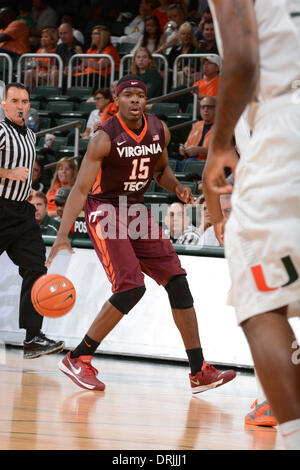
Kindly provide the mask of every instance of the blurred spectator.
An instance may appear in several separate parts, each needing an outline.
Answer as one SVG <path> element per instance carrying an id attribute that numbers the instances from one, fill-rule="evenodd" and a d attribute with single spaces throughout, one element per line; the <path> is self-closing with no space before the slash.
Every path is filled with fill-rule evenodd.
<path id="1" fill-rule="evenodd" d="M 160 6 L 156 8 L 153 10 L 152 15 L 156 16 L 159 22 L 161 32 L 164 32 L 165 25 L 167 24 L 169 20 L 168 17 L 167 10 L 170 5 L 170 0 L 159 0 Z"/>
<path id="2" fill-rule="evenodd" d="M 110 83 L 110 78 L 111 68 L 109 60 L 105 58 L 95 59 L 97 58 L 90 58 L 88 59 L 83 59 L 77 71 L 73 73 L 73 77 L 80 77 L 84 76 L 84 80 L 79 82 L 80 84 L 92 86 L 89 83 L 96 83 L 96 87 L 102 88 L 106 86 Z M 115 71 L 118 72 L 120 64 L 120 57 L 115 47 L 111 43 L 111 37 L 109 28 L 103 25 L 98 25 L 93 28 L 91 36 L 92 40 L 91 48 L 87 49 L 86 54 L 107 54 L 115 61 Z"/>
<path id="3" fill-rule="evenodd" d="M 192 86 L 198 86 L 199 92 L 199 98 L 206 96 L 218 96 L 218 90 L 220 77 L 221 63 L 221 59 L 218 55 L 203 59 L 203 78 L 195 82 Z"/>
<path id="4" fill-rule="evenodd" d="M 147 100 L 161 95 L 162 91 L 162 81 L 161 76 L 157 69 L 157 67 L 151 54 L 146 47 L 140 47 L 135 53 L 132 61 L 130 73 L 138 75 L 141 80 L 146 84 L 147 88 Z"/>
<path id="5" fill-rule="evenodd" d="M 64 209 L 66 202 L 72 188 L 62 187 L 60 188 L 59 188 L 54 197 L 50 202 L 55 203 L 57 216 L 55 217 L 55 221 L 59 221 L 60 222 L 62 218 Z"/>
<path id="6" fill-rule="evenodd" d="M 179 55 L 184 54 L 191 54 L 198 53 L 197 43 L 196 38 L 194 34 L 193 28 L 191 24 L 185 21 L 180 27 L 178 31 L 180 43 L 172 47 L 169 53 L 167 58 L 169 67 L 173 73 L 173 68 L 175 60 Z M 187 59 L 181 59 L 177 64 L 177 81 L 178 85 L 191 86 L 192 84 L 191 74 L 194 68 L 193 63 L 188 64 Z M 170 78 L 174 77 L 172 73 Z"/>
<path id="7" fill-rule="evenodd" d="M 87 29 L 90 28 L 91 24 L 100 23 L 104 22 L 103 13 L 103 6 L 99 0 L 90 0 L 87 2 L 80 1 L 82 8 L 84 9 L 80 8 L 80 12 L 82 23 L 83 24 L 85 24 Z"/>
<path id="8" fill-rule="evenodd" d="M 139 47 L 145 47 L 152 53 L 159 48 L 162 35 L 160 29 L 158 20 L 156 16 L 150 15 L 145 18 L 145 26 L 143 35 L 141 35 L 136 45 L 131 51 L 132 55 Z"/>
<path id="9" fill-rule="evenodd" d="M 178 30 L 179 31 L 180 26 L 184 23 L 184 14 L 182 9 L 180 5 L 175 4 L 171 4 L 167 9 L 168 21 L 165 26 L 161 41 L 162 45 L 157 49 L 157 53 L 169 54 L 171 46 L 172 47 L 180 42 Z"/>
<path id="10" fill-rule="evenodd" d="M 34 24 L 30 31 L 30 41 L 33 46 L 38 45 L 40 40 L 41 33 L 43 29 L 49 27 L 56 28 L 58 24 L 58 18 L 56 13 L 54 9 L 49 6 L 47 1 L 43 0 L 32 0 L 32 6 L 33 4 L 32 13 L 32 17 L 34 21 Z"/>
<path id="11" fill-rule="evenodd" d="M 199 243 L 199 244 L 207 246 L 220 246 L 220 244 L 215 234 L 214 227 L 212 224 L 210 227 L 205 230 L 203 234 Z M 220 205 L 224 220 L 227 221 L 229 218 L 231 211 L 232 208 L 231 203 L 231 194 L 224 194 L 220 196 Z"/>
<path id="12" fill-rule="evenodd" d="M 197 227 L 199 234 L 203 235 L 206 230 L 210 227 L 212 226 L 212 224 L 209 211 L 208 212 L 207 204 L 205 200 L 204 195 L 201 195 L 196 201 L 195 203 L 196 207 L 200 207 L 200 222 L 199 226 L 197 223 Z M 201 182 L 202 181 L 198 182 L 201 183 Z"/>
<path id="13" fill-rule="evenodd" d="M 95 91 L 93 98 L 93 100 L 89 99 L 90 102 L 95 102 L 96 108 L 90 114 L 87 122 L 85 131 L 79 135 L 84 139 L 89 139 L 95 132 L 100 125 L 103 113 L 108 107 L 108 106 L 113 104 L 113 99 L 111 89 L 107 88 L 102 88 Z M 73 147 L 75 138 L 75 132 L 71 131 L 68 135 L 67 145 Z"/>
<path id="14" fill-rule="evenodd" d="M 125 27 L 124 31 L 124 35 L 119 37 L 114 35 L 112 38 L 112 42 L 115 43 L 133 43 L 133 44 L 137 42 L 144 32 L 145 25 L 144 21 L 147 16 L 151 15 L 153 9 L 153 5 L 155 0 L 141 0 L 139 8 L 139 14 L 131 21 L 129 25 Z"/>
<path id="15" fill-rule="evenodd" d="M 164 221 L 166 226 L 165 233 L 170 239 L 172 243 L 180 244 L 185 245 L 195 245 L 199 244 L 201 236 L 197 229 L 191 223 L 190 219 L 190 215 L 188 212 L 189 207 L 180 202 L 176 202 L 169 205 L 166 216 Z"/>
<path id="16" fill-rule="evenodd" d="M 42 235 L 56 236 L 59 228 L 60 223 L 52 218 L 48 216 L 47 211 L 48 213 L 48 204 L 47 199 L 44 193 L 38 191 L 31 197 L 30 203 L 34 205 L 36 210 L 35 213 L 35 218 L 40 228 Z"/>
<path id="17" fill-rule="evenodd" d="M 68 64 L 71 57 L 76 54 L 83 54 L 82 44 L 74 38 L 73 30 L 72 26 L 68 23 L 64 23 L 59 26 L 58 31 L 59 37 L 62 42 L 56 48 L 56 53 L 62 58 L 64 69 L 63 73 L 64 75 L 64 87 L 66 84 L 66 80 L 68 73 Z M 51 76 L 51 84 L 57 87 L 58 81 L 58 70 L 55 64 L 52 69 Z"/>
<path id="18" fill-rule="evenodd" d="M 216 99 L 213 97 L 205 97 L 200 102 L 200 114 L 202 119 L 194 124 L 184 145 L 179 145 L 179 154 L 183 157 L 182 161 L 177 163 L 176 171 L 182 171 L 184 165 L 187 161 L 200 160 L 206 160 L 209 146 L 212 137 L 214 126 L 216 103 Z"/>
<path id="19" fill-rule="evenodd" d="M 118 108 L 115 103 L 114 99 L 116 95 L 115 94 L 116 89 L 118 81 L 119 80 L 115 80 L 112 84 L 110 88 L 113 101 L 105 108 L 102 114 L 100 124 L 111 117 L 118 112 Z M 94 132 L 96 132 L 97 128 L 95 125 Z"/>
<path id="20" fill-rule="evenodd" d="M 34 59 L 32 62 L 32 68 L 26 70 L 25 75 L 25 84 L 29 89 L 32 92 L 38 84 L 41 85 L 48 85 L 51 80 L 51 68 L 55 59 L 43 58 L 39 59 Z M 52 28 L 46 28 L 42 30 L 42 31 L 40 48 L 35 52 L 38 54 L 52 54 L 56 52 L 56 47 L 58 36 L 56 29 Z"/>
<path id="21" fill-rule="evenodd" d="M 75 182 L 77 176 L 78 170 L 77 165 L 74 160 L 71 160 L 66 157 L 60 159 L 57 163 L 55 172 L 48 192 L 47 191 L 48 209 L 48 215 L 51 217 L 56 217 L 57 213 L 55 204 L 54 199 L 55 195 L 59 188 L 72 188 Z"/>
<path id="22" fill-rule="evenodd" d="M 22 54 L 30 52 L 29 41 L 29 29 L 22 21 L 16 20 L 16 13 L 9 7 L 5 7 L 0 9 L 0 52 L 9 54 L 13 58 L 17 59 Z"/>
<path id="23" fill-rule="evenodd" d="M 27 0 L 20 2 L 18 5 L 19 15 L 16 19 L 24 23 L 29 29 L 29 34 L 34 24 L 34 21 L 32 17 L 32 8 L 31 4 L 26 1 Z"/>
<path id="24" fill-rule="evenodd" d="M 78 42 L 79 42 L 83 47 L 85 42 L 84 36 L 81 31 L 77 30 L 79 29 L 74 28 L 73 19 L 72 15 L 69 12 L 68 14 L 64 14 L 62 17 L 60 24 L 67 23 L 71 25 L 73 30 L 73 35 Z M 61 44 L 61 38 L 59 38 L 58 43 L 59 44 Z"/>
<path id="25" fill-rule="evenodd" d="M 102 88 L 104 89 L 99 89 L 94 93 L 96 105 L 96 109 L 91 112 L 88 119 L 85 131 L 81 134 L 81 138 L 88 138 L 93 135 L 94 131 L 96 125 L 100 123 L 103 112 L 108 105 L 112 102 L 112 97 L 111 92 L 109 88 Z"/>
<path id="26" fill-rule="evenodd" d="M 195 16 L 198 14 L 202 15 L 204 11 L 206 11 L 208 8 L 208 1 L 206 0 L 190 0 L 189 3 L 189 14 Z"/>
<path id="27" fill-rule="evenodd" d="M 208 19 L 204 21 L 203 26 L 202 34 L 203 38 L 199 40 L 198 45 L 199 49 L 199 53 L 206 54 L 204 53 L 219 54 L 218 48 L 216 43 L 214 26 L 213 21 L 212 19 Z"/>
<path id="28" fill-rule="evenodd" d="M 212 16 L 209 6 L 202 14 L 196 30 L 195 33 L 197 40 L 197 41 L 204 40 L 203 33 L 204 22 L 207 20 L 212 20 Z"/>
<path id="29" fill-rule="evenodd" d="M 35 191 L 42 192 L 44 189 L 44 185 L 41 181 L 41 179 L 43 175 L 44 166 L 44 162 L 43 157 L 41 157 L 37 156 L 33 166 L 32 181 L 32 187 Z"/>

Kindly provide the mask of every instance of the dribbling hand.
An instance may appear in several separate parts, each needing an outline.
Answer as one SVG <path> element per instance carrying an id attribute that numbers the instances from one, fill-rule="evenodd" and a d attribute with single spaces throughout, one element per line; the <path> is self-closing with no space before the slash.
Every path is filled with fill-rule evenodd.
<path id="1" fill-rule="evenodd" d="M 182 201 L 187 204 L 191 204 L 193 205 L 195 201 L 194 202 L 194 197 L 190 188 L 181 184 L 180 184 L 176 186 L 176 194 L 178 198 Z"/>
<path id="2" fill-rule="evenodd" d="M 59 251 L 63 250 L 67 250 L 69 253 L 73 254 L 76 252 L 72 249 L 71 244 L 69 238 L 64 236 L 60 236 L 58 235 L 55 242 L 52 247 L 49 255 L 47 261 L 46 259 L 45 265 L 48 269 Z"/>

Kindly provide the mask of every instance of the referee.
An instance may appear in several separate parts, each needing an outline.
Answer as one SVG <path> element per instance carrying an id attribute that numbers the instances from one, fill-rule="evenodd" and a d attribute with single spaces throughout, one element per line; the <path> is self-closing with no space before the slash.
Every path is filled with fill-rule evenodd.
<path id="1" fill-rule="evenodd" d="M 16 83 L 6 85 L 4 101 L 1 103 L 5 113 L 5 119 L 0 122 L 0 211 L 1 217 L 0 240 L 0 255 L 5 251 L 14 264 L 19 267 L 19 273 L 22 278 L 19 313 L 19 327 L 26 330 L 26 335 L 24 343 L 24 358 L 33 358 L 60 351 L 64 349 L 64 341 L 56 342 L 46 337 L 41 330 L 43 317 L 36 312 L 31 301 L 31 289 L 36 279 L 47 272 L 45 265 L 45 248 L 38 224 L 35 219 L 35 207 L 27 201 L 31 195 L 32 172 L 36 154 L 35 146 L 36 140 L 35 134 L 25 126 L 24 122 L 30 108 L 29 92 L 24 85 Z"/>

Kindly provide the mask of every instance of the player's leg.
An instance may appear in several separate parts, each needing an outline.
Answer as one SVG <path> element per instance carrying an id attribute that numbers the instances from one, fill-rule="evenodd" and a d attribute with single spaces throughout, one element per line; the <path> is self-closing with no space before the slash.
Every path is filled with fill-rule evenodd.
<path id="1" fill-rule="evenodd" d="M 139 262 L 136 257 L 134 251 L 128 238 L 124 239 L 112 238 L 103 238 L 97 226 L 97 220 L 91 222 L 86 215 L 88 232 L 96 252 L 106 272 L 108 280 L 111 282 L 112 286 L 113 295 L 106 301 L 82 340 L 74 350 L 69 352 L 65 358 L 59 364 L 59 368 L 75 382 L 79 386 L 86 389 L 97 390 L 104 390 L 105 386 L 97 377 L 98 371 L 91 365 L 91 361 L 95 352 L 102 341 L 122 319 L 139 301 L 145 292 L 144 279 Z"/>
<path id="2" fill-rule="evenodd" d="M 197 318 L 194 306 L 193 298 L 186 277 L 186 272 L 182 267 L 178 256 L 169 240 L 163 235 L 161 227 L 158 227 L 149 211 L 148 218 L 148 234 L 155 234 L 155 237 L 139 238 L 132 242 L 134 247 L 135 252 L 141 263 L 143 271 L 160 284 L 164 286 L 168 294 L 174 321 L 181 335 L 185 347 L 191 370 L 190 381 L 193 393 L 197 393 L 222 385 L 235 377 L 234 371 L 219 372 L 213 367 L 207 364 L 204 360 L 200 339 Z"/>
<path id="3" fill-rule="evenodd" d="M 97 378 L 98 371 L 91 365 L 91 361 L 95 352 L 103 339 L 107 336 L 125 315 L 136 305 L 143 295 L 145 291 L 145 287 L 141 286 L 128 291 L 114 294 L 103 306 L 100 312 L 92 324 L 84 338 L 74 350 L 69 352 L 59 364 L 60 370 L 67 375 L 79 386 L 85 389 L 103 391 L 105 387 L 104 383 Z"/>
<path id="4" fill-rule="evenodd" d="M 136 288 L 122 292 L 113 294 L 107 302 L 105 302 L 96 318 L 93 322 L 88 331 L 87 334 L 83 340 L 71 354 L 72 358 L 81 356 L 82 355 L 92 355 L 105 337 L 110 333 L 123 317 L 129 313 L 142 297 L 145 292 L 145 286 L 141 286 Z"/>
<path id="5" fill-rule="evenodd" d="M 174 321 L 181 335 L 185 347 L 189 362 L 190 368 L 190 382 L 193 395 L 194 394 L 218 387 L 232 380 L 236 375 L 233 370 L 224 371 L 220 371 L 211 365 L 206 363 L 201 346 L 197 319 L 196 312 L 193 305 L 193 300 L 185 274 L 172 277 L 168 282 L 162 282 L 168 294 Z"/>
<path id="6" fill-rule="evenodd" d="M 281 308 L 276 310 L 255 316 L 242 323 L 242 326 L 248 341 L 258 375 L 272 409 L 279 423 L 280 424 L 298 420 L 298 429 L 299 449 L 300 447 L 300 364 L 296 363 L 292 360 L 293 351 L 292 346 L 295 342 L 295 336 L 289 323 L 286 316 L 286 308 Z M 297 433 L 297 426 L 295 430 L 295 436 Z M 264 334 L 267 330 L 268 334 Z"/>

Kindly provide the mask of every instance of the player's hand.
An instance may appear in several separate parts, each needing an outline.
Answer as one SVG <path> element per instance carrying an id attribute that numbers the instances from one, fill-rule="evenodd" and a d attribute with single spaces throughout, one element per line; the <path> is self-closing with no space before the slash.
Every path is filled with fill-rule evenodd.
<path id="1" fill-rule="evenodd" d="M 195 157 L 201 153 L 201 148 L 197 146 L 188 146 L 190 147 L 185 147 L 185 155 L 188 157 Z"/>
<path id="2" fill-rule="evenodd" d="M 177 197 L 185 203 L 188 204 L 194 204 L 194 197 L 192 194 L 191 188 L 188 187 L 181 184 L 178 184 L 176 187 L 176 193 Z"/>
<path id="3" fill-rule="evenodd" d="M 25 182 L 28 178 L 29 174 L 29 172 L 28 168 L 24 167 L 16 167 L 10 171 L 10 174 L 9 179 L 14 180 Z"/>
<path id="4" fill-rule="evenodd" d="M 223 218 L 223 220 L 217 223 L 215 223 L 213 224 L 216 237 L 219 242 L 221 246 L 224 246 L 224 237 L 225 225 L 227 220 Z"/>
<path id="5" fill-rule="evenodd" d="M 60 250 L 66 250 L 70 253 L 73 254 L 76 252 L 72 249 L 71 244 L 69 238 L 66 236 L 60 236 L 58 235 L 55 242 L 52 247 L 49 255 L 47 261 L 46 259 L 45 265 L 48 269 L 49 268 L 52 262 Z"/>
<path id="6" fill-rule="evenodd" d="M 205 167 L 202 175 L 202 179 L 208 191 L 212 191 L 219 194 L 225 194 L 233 192 L 233 186 L 228 183 L 225 176 L 224 169 L 225 167 L 229 167 L 234 174 L 238 161 L 238 157 L 233 147 L 226 150 L 215 150 L 212 146 L 209 151 Z"/>

